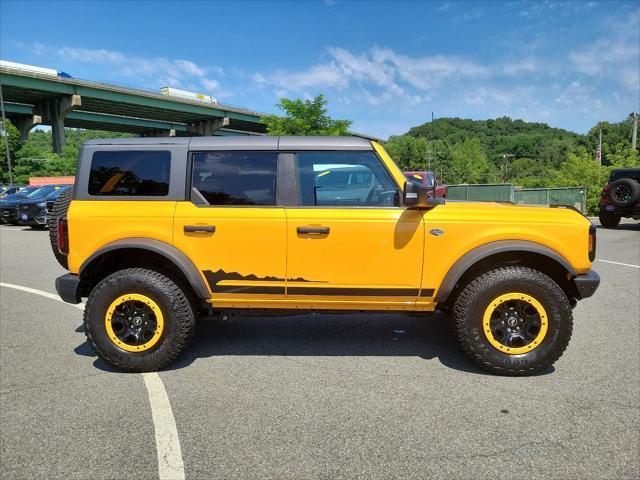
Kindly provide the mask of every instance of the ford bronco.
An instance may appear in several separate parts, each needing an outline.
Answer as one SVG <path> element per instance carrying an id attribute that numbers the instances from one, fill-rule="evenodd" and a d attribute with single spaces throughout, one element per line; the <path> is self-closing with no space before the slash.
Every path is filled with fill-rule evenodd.
<path id="1" fill-rule="evenodd" d="M 60 298 L 74 304 L 87 296 L 84 317 L 87 338 L 102 359 L 126 371 L 149 371 L 165 367 L 183 351 L 193 333 L 196 320 L 202 313 L 297 314 L 311 312 L 402 312 L 419 317 L 439 309 L 450 313 L 460 345 L 470 358 L 482 368 L 504 375 L 528 375 L 547 369 L 563 354 L 572 334 L 572 306 L 595 292 L 600 278 L 591 269 L 596 247 L 595 227 L 574 209 L 447 201 L 429 196 L 430 188 L 407 180 L 380 144 L 358 137 L 270 137 L 262 136 L 96 140 L 87 142 L 80 149 L 75 189 L 64 192 L 54 206 L 51 233 L 55 256 L 70 271 L 55 281 Z"/>

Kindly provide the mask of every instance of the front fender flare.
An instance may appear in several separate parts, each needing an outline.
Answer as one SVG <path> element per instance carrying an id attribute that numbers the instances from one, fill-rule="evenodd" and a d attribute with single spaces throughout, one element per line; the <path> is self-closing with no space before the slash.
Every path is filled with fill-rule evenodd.
<path id="1" fill-rule="evenodd" d="M 559 264 L 575 277 L 578 274 L 569 261 L 557 252 L 546 246 L 535 242 L 520 240 L 503 240 L 489 243 L 478 247 L 468 252 L 457 260 L 448 271 L 441 284 L 435 299 L 436 302 L 442 302 L 446 301 L 460 279 L 465 272 L 476 263 L 490 256 L 501 253 L 512 251 L 521 251 L 530 252 L 546 256 Z"/>

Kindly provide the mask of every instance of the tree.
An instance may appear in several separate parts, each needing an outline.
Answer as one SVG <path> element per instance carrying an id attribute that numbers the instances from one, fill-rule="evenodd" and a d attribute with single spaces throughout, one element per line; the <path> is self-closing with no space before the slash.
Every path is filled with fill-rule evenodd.
<path id="1" fill-rule="evenodd" d="M 456 144 L 449 149 L 449 159 L 446 179 L 448 183 L 484 183 L 492 180 L 495 176 L 496 170 L 492 163 L 489 162 L 479 139 L 475 138 L 465 140 L 461 143 Z"/>
<path id="2" fill-rule="evenodd" d="M 9 148 L 9 153 L 12 163 L 16 157 L 16 153 L 20 147 L 20 143 L 19 139 L 20 135 L 18 130 L 10 121 L 6 121 L 6 125 L 0 120 L 0 160 L 2 164 L 0 167 L 0 176 L 2 181 L 4 182 L 9 180 L 8 169 L 8 164 L 6 150 L 6 142 L 8 142 Z"/>
<path id="3" fill-rule="evenodd" d="M 578 147 L 574 151 L 569 153 L 567 159 L 555 173 L 554 184 L 558 186 L 582 186 L 586 187 L 586 207 L 588 212 L 592 214 L 596 213 L 598 209 L 600 194 L 602 188 L 606 183 L 611 169 L 603 166 L 599 166 L 589 151 L 583 147 Z"/>
<path id="4" fill-rule="evenodd" d="M 286 114 L 282 117 L 273 115 L 263 117 L 261 122 L 267 124 L 267 135 L 320 135 L 324 136 L 335 135 L 349 135 L 348 130 L 352 123 L 350 120 L 335 120 L 329 117 L 326 100 L 323 95 L 319 95 L 312 100 L 305 100 L 299 99 L 293 100 L 282 98 L 276 106 Z"/>
<path id="5" fill-rule="evenodd" d="M 418 171 L 427 169 L 429 155 L 433 153 L 431 150 L 431 145 L 423 138 L 418 138 L 407 135 L 391 136 L 385 145 L 385 149 L 400 168 L 405 171 Z"/>

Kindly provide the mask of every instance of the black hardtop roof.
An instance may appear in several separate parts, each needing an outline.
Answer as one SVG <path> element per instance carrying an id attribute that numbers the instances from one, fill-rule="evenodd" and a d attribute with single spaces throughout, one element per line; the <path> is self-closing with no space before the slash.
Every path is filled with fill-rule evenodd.
<path id="1" fill-rule="evenodd" d="M 142 145 L 187 145 L 190 150 L 369 150 L 373 148 L 369 139 L 353 136 L 332 137 L 328 136 L 210 136 L 206 137 L 175 137 L 131 138 L 99 139 L 85 141 L 84 145 L 88 146 L 107 145 L 111 146 Z"/>

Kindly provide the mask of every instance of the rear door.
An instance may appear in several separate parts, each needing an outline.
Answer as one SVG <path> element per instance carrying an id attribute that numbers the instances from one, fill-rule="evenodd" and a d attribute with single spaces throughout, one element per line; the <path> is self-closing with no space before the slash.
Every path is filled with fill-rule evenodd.
<path id="1" fill-rule="evenodd" d="M 420 293 L 424 238 L 424 228 L 421 212 L 398 207 L 399 187 L 373 150 L 357 151 L 303 151 L 291 152 L 295 159 L 295 180 L 299 193 L 298 206 L 287 206 L 287 240 L 288 244 L 287 301 L 301 308 L 407 310 L 413 309 Z"/>
<path id="2" fill-rule="evenodd" d="M 221 150 L 191 152 L 189 202 L 178 202 L 175 213 L 174 234 L 174 244 L 189 256 L 204 276 L 212 295 L 213 304 L 217 307 L 241 308 L 252 307 L 278 307 L 285 297 L 286 251 L 285 209 L 277 205 L 277 151 L 246 150 L 229 151 Z"/>

